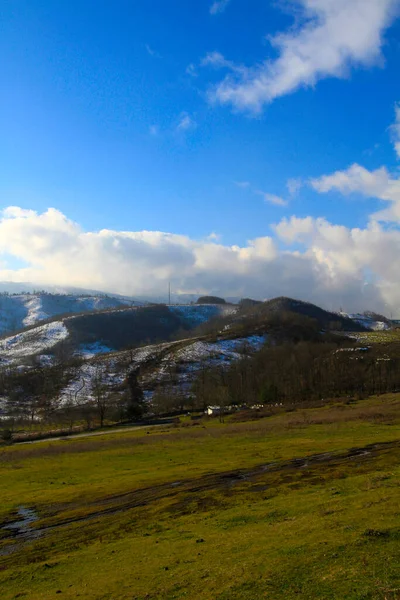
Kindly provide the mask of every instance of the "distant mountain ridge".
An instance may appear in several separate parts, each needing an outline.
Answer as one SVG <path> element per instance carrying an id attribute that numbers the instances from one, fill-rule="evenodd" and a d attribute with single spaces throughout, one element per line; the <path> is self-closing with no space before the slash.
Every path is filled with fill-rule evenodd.
<path id="1" fill-rule="evenodd" d="M 82 288 L 71 286 L 59 286 L 43 284 L 35 284 L 31 282 L 0 282 L 0 293 L 18 294 L 27 293 L 39 293 L 44 292 L 53 294 L 72 295 L 106 296 L 131 301 L 135 301 L 145 303 L 166 303 L 169 299 L 168 289 L 166 289 L 164 294 L 125 294 L 118 293 L 113 290 L 96 290 L 88 288 Z M 180 304 L 187 304 L 194 303 L 204 294 L 200 293 L 181 293 L 172 289 L 171 298 L 172 303 L 177 302 Z M 227 296 L 224 300 L 229 303 L 238 303 L 241 297 Z"/>
<path id="2" fill-rule="evenodd" d="M 0 293 L 0 363 L 5 364 L 14 364 L 34 355 L 52 357 L 61 341 L 67 344 L 70 352 L 87 356 L 119 351 L 125 348 L 168 341 L 177 337 L 189 337 L 190 331 L 201 325 L 194 335 L 203 335 L 211 332 L 230 332 L 238 337 L 249 334 L 266 334 L 304 336 L 304 330 L 323 331 L 341 331 L 356 332 L 390 327 L 390 323 L 376 322 L 372 320 L 380 315 L 351 315 L 329 312 L 311 303 L 285 297 L 280 297 L 262 302 L 246 299 L 237 305 L 226 303 L 222 298 L 206 297 L 220 302 L 212 304 L 179 304 L 173 305 L 144 303 L 120 296 L 77 294 L 59 294 L 47 292 L 14 294 Z M 297 321 L 292 319 L 299 314 Z"/>
<path id="3" fill-rule="evenodd" d="M 130 298 L 130 296 L 123 296 L 117 293 L 111 293 L 107 294 L 105 291 L 86 288 L 82 288 L 73 286 L 61 286 L 42 284 L 35 284 L 31 282 L 0 282 L 0 293 L 18 294 L 29 293 L 39 293 L 43 292 L 55 294 L 70 295 L 91 295 L 96 296 L 109 295 L 115 297 L 124 297 Z"/>

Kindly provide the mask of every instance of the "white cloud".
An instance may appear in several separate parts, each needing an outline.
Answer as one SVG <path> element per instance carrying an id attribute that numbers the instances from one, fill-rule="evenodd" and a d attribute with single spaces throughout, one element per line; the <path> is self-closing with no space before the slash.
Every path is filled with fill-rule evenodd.
<path id="1" fill-rule="evenodd" d="M 324 193 L 331 191 L 332 189 L 336 189 L 344 194 L 349 194 L 353 192 L 358 192 L 366 196 L 373 197 L 380 197 L 387 188 L 390 180 L 389 175 L 385 167 L 382 167 L 372 172 L 357 164 L 354 164 L 346 170 L 342 171 L 337 171 L 330 175 L 326 175 L 319 178 L 313 179 L 310 182 L 311 186 L 319 192 Z"/>
<path id="2" fill-rule="evenodd" d="M 280 223 L 275 226 L 275 230 L 279 237 L 289 244 L 292 244 L 297 241 L 306 241 L 309 236 L 311 235 L 314 230 L 314 220 L 312 217 L 300 218 L 293 216 L 289 219 L 284 218 Z"/>
<path id="3" fill-rule="evenodd" d="M 386 231 L 375 222 L 365 229 L 354 229 L 333 225 L 323 219 L 285 219 L 275 226 L 275 233 L 280 239 L 281 250 L 270 235 L 254 239 L 242 246 L 221 244 L 213 234 L 206 240 L 194 240 L 186 236 L 153 231 L 118 231 L 106 230 L 87 232 L 54 208 L 41 213 L 14 208 L 4 210 L 0 218 L 0 255 L 15 256 L 28 265 L 24 268 L 12 270 L 0 267 L 0 280 L 29 281 L 39 284 L 68 285 L 129 294 L 160 294 L 165 290 L 168 281 L 172 281 L 175 291 L 183 293 L 214 293 L 224 296 L 251 296 L 259 298 L 287 295 L 313 301 L 329 308 L 338 309 L 341 304 L 348 310 L 361 310 L 366 309 L 385 310 L 385 302 L 395 313 L 400 305 L 400 230 Z M 304 243 L 304 250 L 290 249 L 293 243 Z M 366 285 L 365 271 L 368 271 L 370 283 Z"/>
<path id="4" fill-rule="evenodd" d="M 264 62 L 247 68 L 235 65 L 218 53 L 210 53 L 203 63 L 232 71 L 210 91 L 210 101 L 231 105 L 238 110 L 249 110 L 256 113 L 261 111 L 264 105 L 279 97 L 293 92 L 301 86 L 314 86 L 318 80 L 328 77 L 346 77 L 353 66 L 369 66 L 382 63 L 382 48 L 385 31 L 397 15 L 400 0 L 294 0 L 294 4 L 298 6 L 296 24 L 286 32 L 277 34 L 268 38 L 271 45 L 278 54 L 276 59 L 267 58 Z"/>
<path id="5" fill-rule="evenodd" d="M 296 196 L 303 185 L 303 181 L 299 178 L 291 178 L 287 181 L 286 185 L 290 195 L 292 197 Z"/>
<path id="6" fill-rule="evenodd" d="M 158 136 L 159 132 L 159 129 L 157 125 L 153 125 L 149 127 L 149 131 L 150 135 L 155 137 Z"/>
<path id="7" fill-rule="evenodd" d="M 262 196 L 265 202 L 271 204 L 278 206 L 287 206 L 288 202 L 279 196 L 261 191 L 256 191 L 255 193 Z"/>
<path id="8" fill-rule="evenodd" d="M 210 9 L 210 14 L 215 15 L 224 12 L 230 2 L 230 0 L 215 0 L 211 6 Z"/>
<path id="9" fill-rule="evenodd" d="M 196 122 L 188 113 L 184 112 L 185 113 L 182 113 L 180 117 L 179 122 L 176 128 L 178 132 L 179 131 L 182 132 L 195 129 L 197 127 L 197 123 Z"/>
<path id="10" fill-rule="evenodd" d="M 325 193 L 335 190 L 345 195 L 353 193 L 358 193 L 369 198 L 375 198 L 388 203 L 387 207 L 370 216 L 371 221 L 376 221 L 400 223 L 400 176 L 391 174 L 385 166 L 379 168 L 371 171 L 356 163 L 344 170 L 339 170 L 331 174 L 309 180 L 309 184 L 320 193 Z M 397 103 L 395 106 L 395 123 L 390 127 L 395 147 L 397 153 L 400 149 L 400 107 Z"/>
<path id="11" fill-rule="evenodd" d="M 15 206 L 8 206 L 10 207 L 6 207 L 2 212 L 3 217 L 10 217 L 8 218 L 17 217 L 27 217 L 35 215 L 35 211 L 28 209 L 22 209 L 21 207 Z"/>
<path id="12" fill-rule="evenodd" d="M 371 220 L 400 223 L 400 179 L 392 177 L 384 166 L 371 172 L 358 164 L 354 164 L 346 170 L 342 171 L 337 171 L 330 175 L 325 175 L 319 178 L 309 181 L 312 187 L 321 193 L 326 193 L 332 190 L 336 190 L 344 194 L 359 193 L 367 197 L 376 198 L 389 203 L 389 206 L 371 216 Z"/>
<path id="13" fill-rule="evenodd" d="M 206 66 L 210 66 L 216 69 L 226 68 L 238 74 L 242 74 L 243 75 L 247 73 L 247 68 L 242 65 L 237 65 L 231 61 L 228 61 L 220 52 L 214 51 L 206 54 L 206 55 L 201 61 L 200 65 L 204 67 Z"/>
<path id="14" fill-rule="evenodd" d="M 374 298 L 375 305 L 385 307 L 386 314 L 389 308 L 400 315 L 400 284 L 398 277 L 400 266 L 400 230 L 385 230 L 375 222 L 371 222 L 367 228 L 363 229 L 332 225 L 323 218 L 313 219 L 309 217 L 302 219 L 293 218 L 285 219 L 274 228 L 280 238 L 287 243 L 299 242 L 306 245 L 305 255 L 312 258 L 316 271 L 321 267 L 326 287 L 329 283 L 337 289 L 338 284 L 342 289 L 343 296 L 347 295 L 344 287 L 346 283 L 354 288 L 355 281 L 363 281 L 364 288 L 368 289 L 370 302 Z M 372 281 L 366 286 L 365 271 L 369 273 L 368 279 Z"/>

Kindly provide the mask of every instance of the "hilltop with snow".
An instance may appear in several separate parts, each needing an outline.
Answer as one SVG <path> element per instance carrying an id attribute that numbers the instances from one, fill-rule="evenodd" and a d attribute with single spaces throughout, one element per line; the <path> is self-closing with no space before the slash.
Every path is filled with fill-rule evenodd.
<path id="1" fill-rule="evenodd" d="M 119 296 L 73 294 L 39 293 L 11 294 L 0 294 L 0 361 L 2 365 L 29 365 L 33 356 L 45 365 L 50 363 L 62 341 L 70 353 L 88 359 L 99 355 L 122 350 L 126 348 L 166 341 L 175 337 L 178 332 L 184 333 L 218 317 L 225 317 L 223 328 L 227 333 L 234 323 L 240 322 L 247 313 L 258 318 L 262 315 L 285 311 L 295 312 L 317 320 L 323 330 L 329 321 L 341 319 L 342 331 L 363 330 L 383 330 L 391 326 L 388 321 L 375 314 L 339 314 L 329 313 L 311 304 L 287 298 L 278 298 L 246 308 L 229 303 L 205 304 L 144 305 L 137 301 Z"/>
<path id="2" fill-rule="evenodd" d="M 131 300 L 111 296 L 101 295 L 96 296 L 88 295 L 60 294 L 40 292 L 38 293 L 23 293 L 10 295 L 6 293 L 0 294 L 0 335 L 10 332 L 19 330 L 59 315 L 105 310 L 132 305 Z"/>

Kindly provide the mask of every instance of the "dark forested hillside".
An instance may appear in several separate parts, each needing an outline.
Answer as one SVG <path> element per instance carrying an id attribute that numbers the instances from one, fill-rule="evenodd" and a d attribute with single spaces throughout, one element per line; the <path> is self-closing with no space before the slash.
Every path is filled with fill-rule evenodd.
<path id="1" fill-rule="evenodd" d="M 285 312 L 289 312 L 296 313 L 314 319 L 321 328 L 331 330 L 356 331 L 362 331 L 366 329 L 357 322 L 340 314 L 327 311 L 311 303 L 285 297 L 279 297 L 267 301 L 252 308 L 249 312 L 253 314 L 263 314 Z"/>
<path id="2" fill-rule="evenodd" d="M 226 304 L 226 300 L 222 298 L 217 296 L 201 296 L 203 297 L 199 297 L 196 303 L 199 304 Z"/>
<path id="3" fill-rule="evenodd" d="M 88 315 L 82 315 L 66 321 L 66 325 L 69 331 L 72 344 L 76 346 L 83 344 L 91 344 L 99 341 L 116 350 L 139 344 L 167 340 L 181 329 L 189 328 L 188 324 L 177 315 L 169 310 L 167 306 L 161 305 L 155 305 L 135 309 L 111 312 L 95 313 Z"/>
<path id="4" fill-rule="evenodd" d="M 222 331 L 229 331 L 231 335 L 241 336 L 256 333 L 266 333 L 272 336 L 277 342 L 290 341 L 297 342 L 301 340 L 315 340 L 320 337 L 320 332 L 359 332 L 366 331 L 365 327 L 355 320 L 325 310 L 313 304 L 289 298 L 281 297 L 264 302 L 259 302 L 249 299 L 245 299 L 239 303 L 239 310 L 234 314 L 224 317 L 217 317 L 199 326 L 196 331 L 197 334 L 216 334 Z"/>

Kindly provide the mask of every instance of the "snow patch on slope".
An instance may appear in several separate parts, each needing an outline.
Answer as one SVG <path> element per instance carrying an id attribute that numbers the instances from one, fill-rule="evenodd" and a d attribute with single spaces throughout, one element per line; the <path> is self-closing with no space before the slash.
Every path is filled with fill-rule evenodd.
<path id="1" fill-rule="evenodd" d="M 380 321 L 376 321 L 372 318 L 362 314 L 357 313 L 351 314 L 343 313 L 342 311 L 341 315 L 349 318 L 355 321 L 364 327 L 371 330 L 376 331 L 381 331 L 386 330 L 390 328 L 386 322 Z"/>
<path id="2" fill-rule="evenodd" d="M 112 349 L 101 342 L 99 341 L 89 344 L 81 344 L 78 349 L 77 354 L 85 359 L 93 358 L 95 356 L 99 354 L 105 354 L 113 351 Z"/>
<path id="3" fill-rule="evenodd" d="M 78 404 L 93 400 L 93 382 L 100 379 L 108 389 L 114 389 L 123 383 L 130 371 L 151 360 L 155 361 L 154 368 L 149 371 L 140 382 L 146 399 L 151 400 L 154 390 L 159 385 L 170 385 L 170 369 L 179 364 L 179 372 L 173 386 L 176 393 L 190 393 L 191 383 L 199 370 L 205 363 L 210 366 L 221 365 L 229 365 L 231 361 L 237 360 L 243 357 L 243 351 L 249 354 L 262 348 L 268 336 L 258 335 L 246 337 L 212 342 L 191 339 L 150 345 L 135 350 L 122 352 L 108 356 L 99 356 L 93 360 L 89 360 L 80 367 L 74 379 L 63 391 L 60 396 L 61 405 L 70 402 Z"/>
<path id="4" fill-rule="evenodd" d="M 96 381 L 99 382 L 110 390 L 115 387 L 121 385 L 125 380 L 127 373 L 126 369 L 121 370 L 115 360 L 109 360 L 103 362 L 97 361 L 93 362 L 89 362 L 81 366 L 77 375 L 62 392 L 59 398 L 60 404 L 64 405 L 70 402 L 77 404 L 94 401 L 94 394 L 93 386 Z"/>
<path id="5" fill-rule="evenodd" d="M 27 296 L 26 298 L 25 305 L 28 312 L 27 316 L 23 320 L 23 326 L 29 326 L 33 325 L 42 320 L 48 319 L 51 315 L 45 312 L 43 308 L 42 297 L 40 296 Z M 20 298 L 23 300 L 25 298 Z"/>
<path id="6" fill-rule="evenodd" d="M 238 338 L 230 340 L 218 340 L 215 342 L 209 342 L 197 341 L 177 351 L 174 356 L 176 361 L 189 362 L 193 362 L 216 359 L 223 360 L 234 360 L 240 358 L 246 346 L 252 351 L 260 349 L 265 342 L 266 337 L 259 335 L 252 335 L 254 336 Z"/>
<path id="7" fill-rule="evenodd" d="M 20 359 L 33 355 L 40 354 L 54 347 L 59 342 L 68 337 L 68 331 L 62 321 L 55 321 L 4 339 L 0 341 L 0 361 L 10 364 Z"/>
<path id="8" fill-rule="evenodd" d="M 227 366 L 232 362 L 240 359 L 261 349 L 268 337 L 260 334 L 246 337 L 226 340 L 221 339 L 214 342 L 207 342 L 200 340 L 193 340 L 182 347 L 171 346 L 158 355 L 159 361 L 153 372 L 145 377 L 142 383 L 145 396 L 150 399 L 155 389 L 158 385 L 172 386 L 175 393 L 184 395 L 190 393 L 192 383 L 197 373 L 205 365 L 210 366 Z M 173 382 L 171 378 L 171 373 L 179 366 L 175 373 Z"/>

